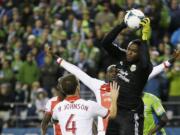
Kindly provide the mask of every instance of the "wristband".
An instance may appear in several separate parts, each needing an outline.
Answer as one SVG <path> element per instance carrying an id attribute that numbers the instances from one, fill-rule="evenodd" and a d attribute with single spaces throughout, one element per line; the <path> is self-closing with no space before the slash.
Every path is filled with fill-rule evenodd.
<path id="1" fill-rule="evenodd" d="M 59 58 L 55 61 L 59 64 L 61 64 L 63 60 L 62 58 Z"/>

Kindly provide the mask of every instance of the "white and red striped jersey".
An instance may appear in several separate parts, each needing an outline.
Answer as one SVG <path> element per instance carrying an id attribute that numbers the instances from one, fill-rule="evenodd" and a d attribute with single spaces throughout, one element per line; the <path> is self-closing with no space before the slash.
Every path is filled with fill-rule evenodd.
<path id="1" fill-rule="evenodd" d="M 54 120 L 58 120 L 61 127 L 62 135 L 92 135 L 92 129 L 93 119 L 98 116 L 105 117 L 107 117 L 109 113 L 108 109 L 104 107 L 93 101 L 80 99 L 79 97 L 75 96 L 70 96 L 66 98 L 62 102 L 58 103 L 53 110 L 53 114 L 52 117 Z"/>
<path id="2" fill-rule="evenodd" d="M 45 113 L 49 113 L 47 114 L 52 115 L 54 107 L 60 102 L 61 102 L 61 98 L 57 96 L 56 97 L 52 97 L 51 100 L 50 98 L 46 104 L 45 109 Z M 55 135 L 62 135 L 60 125 L 58 124 L 53 124 L 54 134 Z"/>
<path id="3" fill-rule="evenodd" d="M 83 83 L 91 90 L 92 90 L 95 95 L 97 102 L 101 105 L 107 108 L 111 107 L 110 106 L 110 85 L 104 81 L 94 78 L 91 77 L 76 66 L 64 60 L 62 60 L 61 65 L 64 69 L 73 74 Z M 105 133 L 107 126 L 108 122 L 108 118 L 104 119 L 103 119 L 100 117 L 98 117 L 98 135 L 105 135 Z M 164 70 L 165 66 L 164 67 L 164 63 L 166 63 L 166 65 L 170 66 L 170 63 L 167 61 L 153 68 L 153 70 L 150 75 L 149 78 L 150 79 L 152 78 Z"/>

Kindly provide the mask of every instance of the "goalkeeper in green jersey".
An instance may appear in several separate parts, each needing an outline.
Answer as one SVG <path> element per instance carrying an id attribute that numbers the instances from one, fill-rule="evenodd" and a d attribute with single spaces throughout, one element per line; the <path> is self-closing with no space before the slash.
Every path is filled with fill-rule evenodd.
<path id="1" fill-rule="evenodd" d="M 163 128 L 166 124 L 168 120 L 166 113 L 163 107 L 159 98 L 149 93 L 144 92 L 146 93 L 143 94 L 144 110 L 144 126 L 143 135 L 166 135 L 165 130 Z"/>

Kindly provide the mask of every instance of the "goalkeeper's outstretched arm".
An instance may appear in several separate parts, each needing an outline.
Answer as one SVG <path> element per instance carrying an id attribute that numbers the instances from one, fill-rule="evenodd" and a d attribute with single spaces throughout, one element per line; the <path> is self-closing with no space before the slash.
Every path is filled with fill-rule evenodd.
<path id="1" fill-rule="evenodd" d="M 108 54 L 118 60 L 122 57 L 120 56 L 124 54 L 125 53 L 120 50 L 120 46 L 113 44 L 113 43 L 115 39 L 122 30 L 127 27 L 125 23 L 123 21 L 122 23 L 114 27 L 104 38 L 101 43 L 103 47 L 108 53 Z"/>

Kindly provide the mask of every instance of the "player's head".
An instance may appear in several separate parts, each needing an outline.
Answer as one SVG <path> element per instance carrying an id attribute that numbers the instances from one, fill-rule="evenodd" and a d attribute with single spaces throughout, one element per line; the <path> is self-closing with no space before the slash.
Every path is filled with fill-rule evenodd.
<path id="1" fill-rule="evenodd" d="M 130 62 L 134 62 L 138 60 L 139 54 L 139 46 L 141 45 L 141 41 L 138 39 L 131 41 L 128 46 L 127 48 L 126 57 L 127 61 Z"/>
<path id="2" fill-rule="evenodd" d="M 80 91 L 79 86 L 79 82 L 75 76 L 71 74 L 67 74 L 69 75 L 64 76 L 59 79 L 58 80 L 58 87 L 61 93 L 63 93 L 65 95 L 70 95 L 79 94 L 79 89 Z"/>
<path id="3" fill-rule="evenodd" d="M 61 82 L 63 77 L 59 77 L 58 80 L 58 82 L 55 89 L 56 89 L 58 93 L 57 93 L 60 98 L 61 96 L 61 99 L 64 99 L 66 96 L 65 92 L 62 90 Z"/>
<path id="4" fill-rule="evenodd" d="M 110 82 L 114 80 L 115 80 L 117 72 L 117 70 L 116 65 L 111 65 L 107 67 L 106 74 L 107 81 L 111 81 Z"/>

